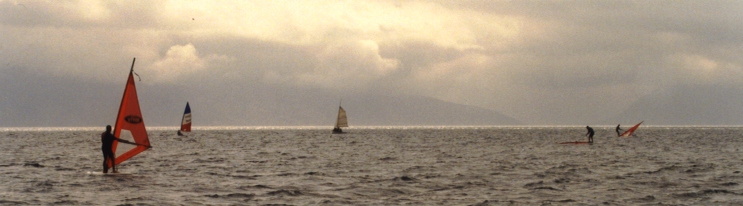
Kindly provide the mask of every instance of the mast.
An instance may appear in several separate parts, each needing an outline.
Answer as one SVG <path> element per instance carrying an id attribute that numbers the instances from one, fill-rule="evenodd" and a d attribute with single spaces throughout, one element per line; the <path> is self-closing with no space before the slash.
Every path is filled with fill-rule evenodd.
<path id="1" fill-rule="evenodd" d="M 125 100 L 127 92 L 128 87 L 125 87 L 124 93 L 123 93 L 121 102 L 119 110 L 121 110 L 121 105 L 124 105 Z M 129 78 L 132 78 L 133 69 L 136 59 L 134 56 L 130 70 Z M 118 126 L 121 113 L 121 111 L 119 111 L 119 112 L 117 115 L 116 122 L 114 126 L 114 130 L 112 131 L 116 131 L 116 126 Z M 128 79 L 127 81 L 127 85 L 129 83 Z"/>
<path id="2" fill-rule="evenodd" d="M 134 72 L 133 71 L 133 67 L 135 63 L 136 58 L 133 58 L 132 64 L 130 69 L 130 73 Z"/>

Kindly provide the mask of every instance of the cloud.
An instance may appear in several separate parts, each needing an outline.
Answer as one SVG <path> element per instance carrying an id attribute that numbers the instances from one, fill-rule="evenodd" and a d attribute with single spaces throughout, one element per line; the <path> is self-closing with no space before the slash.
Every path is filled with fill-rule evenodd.
<path id="1" fill-rule="evenodd" d="M 229 61 L 229 58 L 223 56 L 213 55 L 203 58 L 200 57 L 195 47 L 191 44 L 185 45 L 177 45 L 170 47 L 163 57 L 158 59 L 147 69 L 154 77 L 155 81 L 163 83 L 177 83 L 177 81 L 185 77 L 190 76 L 202 72 L 212 66 L 215 61 Z"/>
<path id="2" fill-rule="evenodd" d="M 367 91 L 383 93 L 417 94 L 495 110 L 515 117 L 527 123 L 586 122 L 620 112 L 643 95 L 681 84 L 741 86 L 743 77 L 743 22 L 742 3 L 737 1 L 653 2 L 619 1 L 582 2 L 542 1 L 408 1 L 392 0 L 352 2 L 346 1 L 280 1 L 52 1 L 0 1 L 0 68 L 18 68 L 43 76 L 74 76 L 81 81 L 108 82 L 126 74 L 132 56 L 137 58 L 135 69 L 150 85 L 171 86 L 186 82 L 213 87 L 213 91 L 243 92 L 266 85 L 274 87 L 323 89 L 348 93 Z"/>
<path id="3" fill-rule="evenodd" d="M 361 41 L 343 42 L 327 45 L 315 55 L 317 64 L 312 68 L 303 72 L 298 73 L 293 76 L 273 76 L 277 79 L 295 79 L 301 84 L 307 84 L 330 88 L 335 87 L 339 88 L 346 87 L 356 88 L 359 87 L 368 87 L 369 83 L 395 71 L 399 64 L 397 60 L 383 57 L 379 55 L 379 47 L 374 41 L 366 40 Z"/>

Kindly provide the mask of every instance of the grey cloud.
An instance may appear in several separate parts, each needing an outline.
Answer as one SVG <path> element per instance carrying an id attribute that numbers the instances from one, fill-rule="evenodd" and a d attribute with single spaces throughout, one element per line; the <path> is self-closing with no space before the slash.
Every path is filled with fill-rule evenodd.
<path id="1" fill-rule="evenodd" d="M 179 105 L 190 99 L 200 99 L 193 106 L 213 104 L 215 110 L 237 116 L 257 115 L 230 110 L 236 106 L 262 105 L 274 101 L 314 100 L 302 94 L 314 94 L 334 99 L 345 94 L 423 95 L 451 102 L 476 106 L 504 113 L 531 124 L 582 124 L 599 121 L 622 113 L 643 96 L 682 84 L 740 86 L 743 78 L 743 29 L 742 3 L 735 1 L 668 2 L 608 1 L 531 2 L 527 1 L 449 1 L 401 2 L 372 8 L 383 9 L 391 5 L 396 16 L 422 11 L 404 11 L 415 8 L 460 15 L 441 25 L 431 25 L 434 21 L 411 24 L 424 29 L 455 25 L 460 31 L 439 35 L 420 33 L 413 35 L 393 36 L 420 31 L 407 29 L 391 23 L 361 22 L 374 28 L 359 28 L 355 25 L 316 24 L 317 28 L 294 22 L 295 18 L 272 21 L 266 19 L 225 22 L 230 18 L 213 18 L 207 15 L 220 16 L 219 11 L 167 13 L 166 3 L 158 1 L 134 3 L 130 5 L 107 2 L 99 3 L 102 18 L 90 18 L 78 15 L 84 5 L 67 2 L 48 4 L 26 3 L 22 6 L 4 0 L 0 4 L 0 26 L 4 32 L 0 39 L 0 68 L 6 74 L 27 72 L 24 81 L 51 81 L 55 84 L 13 86 L 3 87 L 13 96 L 28 93 L 64 102 L 73 97 L 57 94 L 71 91 L 45 88 L 63 85 L 96 93 L 106 93 L 103 88 L 112 89 L 118 98 L 120 85 L 101 86 L 123 78 L 131 57 L 139 58 L 135 70 L 143 77 L 142 94 L 152 96 L 143 99 L 143 105 Z M 163 61 L 172 47 L 192 45 L 203 67 L 174 75 L 163 71 Z M 27 109 L 22 102 L 34 102 L 38 99 L 10 98 L 6 95 L 1 106 L 11 107 L 15 117 Z M 214 22 L 191 20 L 190 16 L 202 15 Z M 159 81 L 161 75 L 172 75 L 175 81 Z M 513 29 L 514 33 L 497 33 L 498 29 Z M 98 96 L 83 95 L 74 98 L 92 99 Z M 97 85 L 94 91 L 79 85 Z M 252 7 L 228 11 L 250 11 Z M 402 18 L 398 21 L 409 21 L 417 18 Z M 463 38 L 438 40 L 437 37 Z M 28 118 L 18 122 L 33 123 Z M 269 25 L 265 27 L 249 27 L 253 25 Z M 269 108 L 270 104 L 253 108 Z M 226 17 L 241 17 L 238 13 Z M 267 111 L 259 115 L 272 115 Z"/>

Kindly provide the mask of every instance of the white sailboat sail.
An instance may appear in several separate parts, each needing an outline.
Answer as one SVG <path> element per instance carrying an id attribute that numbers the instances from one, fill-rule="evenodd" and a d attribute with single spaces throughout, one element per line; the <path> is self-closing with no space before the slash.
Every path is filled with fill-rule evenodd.
<path id="1" fill-rule="evenodd" d="M 347 117 L 346 114 L 345 110 L 341 107 L 339 105 L 339 110 L 337 120 L 335 126 L 337 128 L 344 127 L 348 127 Z"/>

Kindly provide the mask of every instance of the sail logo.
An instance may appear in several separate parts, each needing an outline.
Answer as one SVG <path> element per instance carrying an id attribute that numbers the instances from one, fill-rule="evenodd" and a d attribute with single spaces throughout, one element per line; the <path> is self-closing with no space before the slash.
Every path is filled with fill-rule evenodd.
<path id="1" fill-rule="evenodd" d="M 137 124 L 142 122 L 142 118 L 138 116 L 129 115 L 124 118 L 125 121 L 132 124 Z"/>

